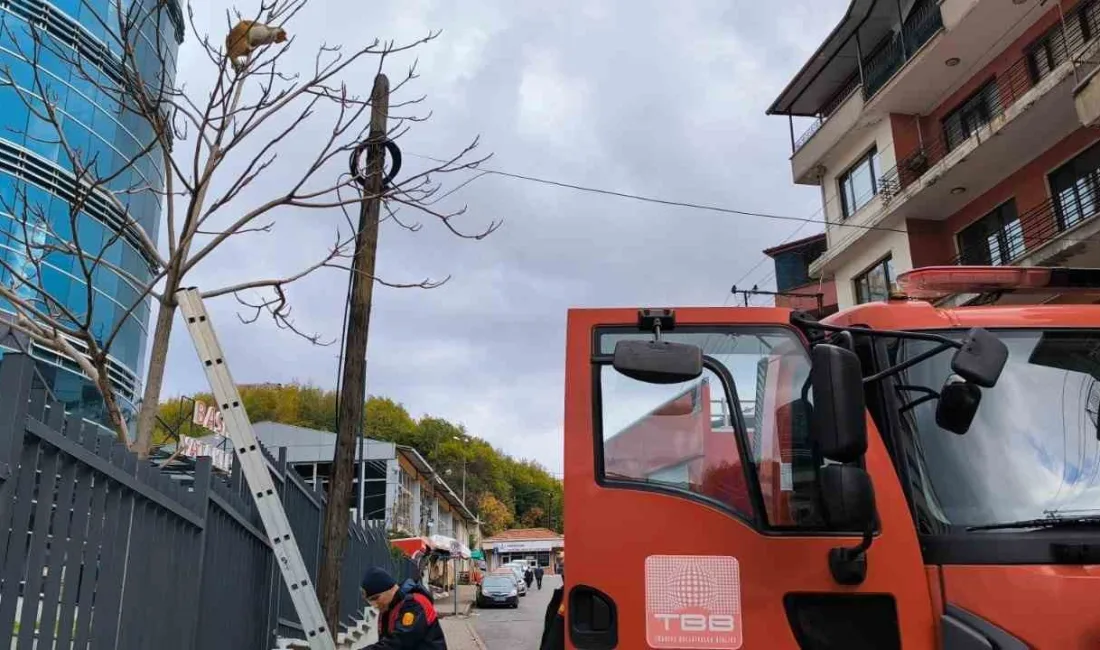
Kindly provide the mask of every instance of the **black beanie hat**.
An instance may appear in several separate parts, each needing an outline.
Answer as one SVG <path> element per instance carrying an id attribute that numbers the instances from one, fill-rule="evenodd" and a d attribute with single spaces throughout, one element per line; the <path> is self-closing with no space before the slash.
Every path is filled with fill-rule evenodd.
<path id="1" fill-rule="evenodd" d="M 365 574 L 362 581 L 362 587 L 367 597 L 375 596 L 384 592 L 396 585 L 395 580 L 384 569 L 377 567 L 371 567 Z"/>

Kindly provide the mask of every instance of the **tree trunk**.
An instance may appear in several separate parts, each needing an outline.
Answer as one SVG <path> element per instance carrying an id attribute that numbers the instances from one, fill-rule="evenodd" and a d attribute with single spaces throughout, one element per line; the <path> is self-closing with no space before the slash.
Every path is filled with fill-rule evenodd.
<path id="1" fill-rule="evenodd" d="M 128 434 L 128 427 L 120 408 L 116 393 L 110 381 L 108 368 L 106 359 L 97 358 L 93 363 L 96 371 L 95 381 L 104 403 L 108 418 L 115 430 L 119 441 L 129 446 L 131 442 Z"/>
<path id="2" fill-rule="evenodd" d="M 140 459 L 148 459 L 152 444 L 152 437 L 155 427 L 159 404 L 159 397 L 163 383 L 170 336 L 177 307 L 174 294 L 166 292 L 164 301 L 160 304 L 151 346 L 149 367 L 138 417 L 136 441 L 133 448 Z M 166 285 L 169 289 L 173 286 L 172 277 Z"/>
<path id="3" fill-rule="evenodd" d="M 318 581 L 318 596 L 330 630 L 336 635 L 340 604 L 340 585 L 342 562 L 348 536 L 349 509 L 355 465 L 355 445 L 362 432 L 366 381 L 366 356 L 379 224 L 384 156 L 383 142 L 386 136 L 389 84 L 385 75 L 379 74 L 375 79 L 371 100 L 372 112 L 363 195 L 370 197 L 361 204 L 360 221 L 352 264 L 351 291 L 344 355 L 344 364 L 338 410 L 338 427 L 323 530 L 322 558 Z"/>

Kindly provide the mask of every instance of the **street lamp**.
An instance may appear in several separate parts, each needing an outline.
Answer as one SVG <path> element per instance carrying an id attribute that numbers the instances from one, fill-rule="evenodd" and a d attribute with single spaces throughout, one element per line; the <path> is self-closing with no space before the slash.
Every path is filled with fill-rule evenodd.
<path id="1" fill-rule="evenodd" d="M 462 455 L 462 485 L 461 489 L 462 493 L 462 502 L 465 507 L 466 503 L 466 466 L 467 462 L 465 452 Z M 450 439 L 462 442 L 469 442 L 469 438 L 465 436 L 460 436 L 456 435 L 450 437 Z M 449 467 L 445 472 L 450 477 L 452 471 Z"/>
<path id="2" fill-rule="evenodd" d="M 547 529 L 553 530 L 552 525 L 552 506 L 553 492 L 545 491 L 542 493 L 547 497 L 546 503 L 547 507 L 546 509 L 547 525 Z"/>

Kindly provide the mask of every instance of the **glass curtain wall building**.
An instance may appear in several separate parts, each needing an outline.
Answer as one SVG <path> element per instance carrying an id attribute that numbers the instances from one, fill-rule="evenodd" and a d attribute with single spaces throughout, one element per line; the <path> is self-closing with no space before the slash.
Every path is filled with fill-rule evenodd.
<path id="1" fill-rule="evenodd" d="M 164 171 L 160 148 L 140 154 L 155 139 L 151 126 L 133 111 L 123 110 L 117 96 L 110 93 L 123 83 L 119 16 L 148 16 L 128 38 L 135 51 L 141 78 L 152 84 L 163 74 L 169 87 L 174 81 L 177 50 L 184 36 L 183 16 L 176 0 L 6 0 L 0 4 L 0 71 L 8 70 L 18 89 L 5 84 L 0 90 L 0 255 L 9 263 L 0 269 L 0 281 L 13 286 L 18 277 L 11 270 L 28 267 L 24 224 L 45 219 L 59 238 L 79 242 L 81 248 L 144 281 L 154 276 L 155 256 L 145 249 L 130 222 L 137 221 L 154 243 L 158 239 Z M 111 346 L 110 378 L 123 407 L 132 417 L 139 394 L 152 303 L 110 267 L 100 265 L 93 276 L 90 313 L 88 292 L 77 256 L 49 256 L 37 276 L 37 283 L 78 316 L 92 314 L 93 334 L 102 341 L 121 321 L 121 329 Z M 42 378 L 68 411 L 101 423 L 108 421 L 96 389 L 73 361 L 29 341 L 0 332 L 0 351 L 28 351 L 37 359 Z M 71 200 L 79 180 L 57 134 L 57 126 L 29 111 L 26 101 L 40 102 L 35 83 L 35 68 L 42 83 L 48 84 L 66 142 L 85 164 L 94 159 L 100 178 L 124 169 L 104 190 L 93 193 L 75 219 L 71 218 Z M 12 304 L 0 301 L 0 319 L 12 318 Z"/>

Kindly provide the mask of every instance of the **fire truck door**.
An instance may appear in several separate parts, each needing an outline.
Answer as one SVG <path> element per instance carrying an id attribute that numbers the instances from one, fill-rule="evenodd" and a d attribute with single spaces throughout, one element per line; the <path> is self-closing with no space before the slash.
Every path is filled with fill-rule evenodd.
<path id="1" fill-rule="evenodd" d="M 675 330 L 662 332 L 661 339 L 701 346 L 709 366 L 698 379 L 678 384 L 650 384 L 624 376 L 610 365 L 617 340 L 653 338 L 653 333 L 639 330 L 637 310 L 572 310 L 568 319 L 565 411 L 565 536 L 571 553 L 566 585 L 567 647 L 580 649 L 649 648 L 875 649 L 929 649 L 935 647 L 935 622 L 922 560 L 904 498 L 878 434 L 872 429 L 864 464 L 875 486 L 878 523 L 862 585 L 838 585 L 829 566 L 830 549 L 858 545 L 859 532 L 829 529 L 820 506 L 818 472 L 804 403 L 813 399 L 808 390 L 809 356 L 803 339 L 787 325 L 789 312 L 781 309 L 706 309 L 677 309 Z"/>

